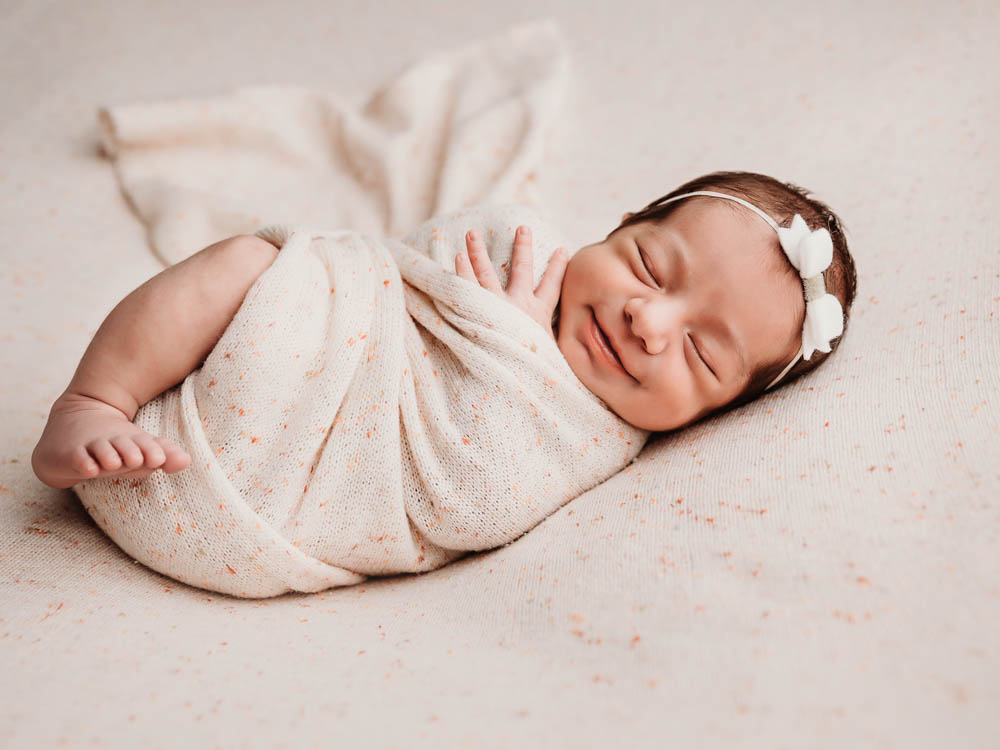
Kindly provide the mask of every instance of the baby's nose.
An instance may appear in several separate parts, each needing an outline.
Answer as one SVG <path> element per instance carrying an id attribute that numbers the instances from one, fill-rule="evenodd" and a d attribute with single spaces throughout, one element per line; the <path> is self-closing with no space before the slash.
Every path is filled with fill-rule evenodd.
<path id="1" fill-rule="evenodd" d="M 640 339 L 646 352 L 650 354 L 659 354 L 667 345 L 673 330 L 677 327 L 673 322 L 675 315 L 668 309 L 669 305 L 658 305 L 648 301 L 637 307 L 625 306 L 624 313 L 628 328 L 632 334 Z"/>

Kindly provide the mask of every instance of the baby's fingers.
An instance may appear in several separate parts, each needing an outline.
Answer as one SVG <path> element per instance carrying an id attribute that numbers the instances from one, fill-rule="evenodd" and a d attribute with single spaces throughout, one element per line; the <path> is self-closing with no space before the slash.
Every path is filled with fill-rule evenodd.
<path id="1" fill-rule="evenodd" d="M 509 291 L 518 292 L 523 286 L 525 295 L 530 290 L 533 276 L 533 259 L 532 236 L 530 228 L 523 226 L 519 226 L 515 234 L 511 262 L 511 267 L 507 287 Z"/>
<path id="2" fill-rule="evenodd" d="M 462 251 L 455 256 L 455 262 L 456 274 L 465 279 L 474 283 L 478 283 L 471 265 L 467 252 Z"/>
<path id="3" fill-rule="evenodd" d="M 553 305 L 553 310 L 555 304 L 558 300 L 561 289 L 562 281 L 567 265 L 567 253 L 565 248 L 560 247 L 553 253 L 534 293 L 537 298 Z"/>
<path id="4" fill-rule="evenodd" d="M 466 234 L 466 243 L 469 259 L 476 277 L 481 286 L 502 295 L 503 291 L 497 276 L 480 235 L 477 231 L 472 230 Z"/>

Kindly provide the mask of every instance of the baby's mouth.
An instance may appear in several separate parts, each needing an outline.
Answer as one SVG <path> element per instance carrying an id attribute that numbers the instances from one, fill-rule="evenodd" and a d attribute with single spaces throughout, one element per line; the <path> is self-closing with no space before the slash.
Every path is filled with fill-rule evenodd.
<path id="1" fill-rule="evenodd" d="M 605 344 L 620 366 L 622 364 L 621 360 L 606 334 L 604 332 L 599 323 L 598 322 L 597 329 L 599 334 L 602 338 L 603 343 Z"/>
<path id="2" fill-rule="evenodd" d="M 621 368 L 627 373 L 629 372 L 624 366 L 613 345 L 601 326 L 596 316 L 596 311 L 592 311 L 593 319 L 596 331 L 601 340 L 604 345 Z"/>

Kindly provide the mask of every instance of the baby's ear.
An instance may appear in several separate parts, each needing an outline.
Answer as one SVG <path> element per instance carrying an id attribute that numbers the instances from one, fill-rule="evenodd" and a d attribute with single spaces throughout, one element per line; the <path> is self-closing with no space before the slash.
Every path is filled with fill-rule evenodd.
<path id="1" fill-rule="evenodd" d="M 634 213 L 630 212 L 625 212 L 627 213 L 623 214 L 622 221 L 623 222 L 627 221 L 630 217 L 634 216 Z"/>

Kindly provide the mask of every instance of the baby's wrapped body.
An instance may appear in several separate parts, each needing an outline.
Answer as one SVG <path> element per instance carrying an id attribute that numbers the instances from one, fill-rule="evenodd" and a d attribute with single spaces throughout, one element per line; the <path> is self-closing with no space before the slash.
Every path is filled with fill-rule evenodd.
<path id="1" fill-rule="evenodd" d="M 159 572 L 194 586 L 243 597 L 268 597 L 291 591 L 311 592 L 361 582 L 368 576 L 433 570 L 472 551 L 493 548 L 516 539 L 562 505 L 619 471 L 635 457 L 650 434 L 623 421 L 577 379 L 550 333 L 514 305 L 452 271 L 468 228 L 482 232 L 501 283 L 505 287 L 514 231 L 521 223 L 533 228 L 536 285 L 560 238 L 530 207 L 507 205 L 468 209 L 426 223 L 401 241 L 373 239 L 353 231 L 319 231 L 275 224 L 256 233 L 281 248 L 276 259 L 249 290 L 239 310 L 201 368 L 139 409 L 133 423 L 152 434 L 167 436 L 191 453 L 191 466 L 171 475 L 158 471 L 143 479 L 101 478 L 82 481 L 73 488 L 94 520 L 129 555 Z"/>

